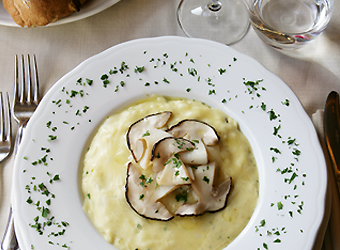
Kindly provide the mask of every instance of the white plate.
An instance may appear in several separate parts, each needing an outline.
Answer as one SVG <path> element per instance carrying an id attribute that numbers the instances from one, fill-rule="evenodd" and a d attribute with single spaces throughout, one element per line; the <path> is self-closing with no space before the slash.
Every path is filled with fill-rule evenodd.
<path id="1" fill-rule="evenodd" d="M 73 249 L 96 249 L 107 250 L 115 248 L 108 244 L 92 225 L 82 210 L 82 198 L 79 177 L 81 171 L 79 167 L 85 145 L 96 129 L 108 115 L 149 94 L 157 94 L 197 99 L 223 111 L 238 121 L 241 129 L 251 143 L 258 166 L 260 186 L 258 204 L 253 215 L 245 229 L 226 249 L 230 250 L 249 249 L 281 249 L 310 250 L 313 245 L 318 229 L 323 218 L 327 176 L 325 162 L 313 125 L 294 94 L 282 81 L 254 60 L 224 45 L 204 40 L 175 37 L 163 37 L 131 41 L 111 48 L 85 61 L 58 81 L 45 96 L 29 123 L 15 162 L 13 185 L 13 202 L 16 227 L 19 233 L 18 239 L 22 249 L 28 250 L 32 244 L 35 249 L 56 249 L 49 242 L 65 244 Z M 48 236 L 50 231 L 55 232 L 63 229 L 53 225 L 45 228 L 42 236 L 28 225 L 34 224 L 34 217 L 40 216 L 39 222 L 45 221 L 36 205 L 27 204 L 28 196 L 35 202 L 40 201 L 40 207 L 48 207 L 50 212 L 49 216 L 55 216 L 55 222 L 65 221 L 69 223 L 64 234 L 58 237 Z M 109 69 L 120 68 L 123 61 L 130 67 L 127 71 L 110 76 L 110 82 L 105 89 L 101 76 L 109 73 Z M 45 184 L 50 193 L 55 194 L 55 198 L 51 198 L 51 206 L 44 203 L 48 198 L 40 191 L 33 191 L 33 185 Z M 94 80 L 92 86 L 77 84 L 79 77 L 84 83 L 86 78 Z M 243 82 L 263 80 L 256 85 L 257 91 Z M 47 167 L 43 164 L 31 165 L 37 159 L 43 159 L 46 154 Z M 134 73 L 135 66 L 146 67 L 142 73 Z M 58 174 L 61 178 L 50 185 L 49 180 Z M 70 94 L 83 91 L 84 96 L 79 94 L 71 98 Z M 207 78 L 212 78 L 213 86 L 208 84 Z M 58 136 L 55 140 L 49 141 L 50 136 Z M 278 128 L 278 134 L 274 136 L 274 127 Z M 49 148 L 50 152 L 46 153 L 41 147 Z M 122 79 L 125 83 L 124 87 L 119 86 Z M 85 106 L 89 107 L 86 113 L 82 112 Z M 296 139 L 292 146 L 287 142 Z"/>
<path id="2" fill-rule="evenodd" d="M 120 1 L 121 0 L 88 0 L 84 5 L 79 12 L 74 13 L 55 22 L 47 25 L 49 26 L 63 24 L 76 21 L 93 15 L 98 13 L 110 7 L 116 3 Z M 6 10 L 3 6 L 4 5 L 0 4 L 0 25 L 11 26 L 16 27 L 20 27 L 19 25 L 14 22 L 11 16 Z"/>

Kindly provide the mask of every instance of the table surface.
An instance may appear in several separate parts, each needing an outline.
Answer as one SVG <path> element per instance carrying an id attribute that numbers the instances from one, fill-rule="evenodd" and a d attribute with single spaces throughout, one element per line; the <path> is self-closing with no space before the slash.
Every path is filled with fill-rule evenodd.
<path id="1" fill-rule="evenodd" d="M 0 90 L 4 92 L 8 91 L 13 96 L 14 68 L 14 54 L 36 54 L 38 61 L 39 76 L 43 94 L 60 78 L 86 59 L 110 47 L 126 41 L 141 38 L 173 35 L 178 36 L 185 36 L 178 24 L 176 18 L 176 11 L 180 0 L 122 0 L 106 10 L 88 18 L 67 24 L 37 28 L 25 28 L 0 26 Z M 340 45 L 340 3 L 337 3 L 333 16 L 325 32 L 313 43 L 291 53 L 283 53 L 268 46 L 259 39 L 252 28 L 243 39 L 230 47 L 254 58 L 284 81 L 294 92 L 310 117 L 317 109 L 323 109 L 328 93 L 333 90 L 340 92 Z M 10 192 L 13 162 L 13 156 L 0 165 L 0 237 L 4 232 L 10 205 Z"/>

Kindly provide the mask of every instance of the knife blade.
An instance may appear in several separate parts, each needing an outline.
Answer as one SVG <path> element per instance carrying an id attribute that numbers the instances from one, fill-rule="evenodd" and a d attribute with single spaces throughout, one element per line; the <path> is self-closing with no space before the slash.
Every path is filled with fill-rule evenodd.
<path id="1" fill-rule="evenodd" d="M 324 129 L 325 145 L 329 155 L 330 165 L 327 169 L 329 179 L 328 180 L 328 184 L 330 193 L 331 203 L 330 211 L 330 215 L 328 223 L 327 232 L 325 237 L 324 242 L 325 249 L 330 250 L 340 249 L 340 198 L 339 185 L 340 149 L 340 124 L 339 101 L 339 94 L 333 90 L 328 96 L 326 102 L 324 113 Z"/>
<path id="2" fill-rule="evenodd" d="M 337 183 L 338 196 L 339 198 L 340 190 L 339 184 L 340 182 L 340 123 L 339 94 L 333 90 L 328 96 L 326 102 L 324 114 L 324 131 L 326 147 L 331 161 L 334 173 L 335 182 Z"/>

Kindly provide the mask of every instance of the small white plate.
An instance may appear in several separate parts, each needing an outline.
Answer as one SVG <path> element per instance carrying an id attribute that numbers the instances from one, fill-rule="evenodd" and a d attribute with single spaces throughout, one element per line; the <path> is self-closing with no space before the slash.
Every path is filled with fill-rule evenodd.
<path id="1" fill-rule="evenodd" d="M 129 104 L 150 94 L 156 94 L 197 99 L 223 111 L 238 121 L 241 129 L 251 144 L 258 166 L 260 187 L 258 204 L 252 217 L 243 232 L 225 249 L 229 250 L 250 249 L 278 249 L 311 250 L 323 216 L 327 181 L 325 160 L 312 123 L 294 94 L 282 81 L 254 60 L 224 45 L 205 40 L 176 37 L 161 37 L 136 40 L 115 46 L 85 61 L 58 81 L 47 93 L 27 126 L 15 163 L 13 185 L 13 206 L 19 242 L 22 250 L 35 249 L 53 249 L 64 244 L 72 249 L 92 249 L 111 250 L 116 248 L 106 242 L 100 234 L 93 226 L 82 209 L 82 197 L 80 185 L 80 165 L 86 144 L 106 117 Z M 39 224 L 47 221 L 42 216 L 47 207 L 50 212 L 46 218 L 54 217 L 52 226 L 45 226 L 42 236 L 31 226 L 35 224 L 34 218 L 39 217 Z M 109 84 L 105 87 L 101 77 L 105 74 L 109 75 Z M 51 232 L 57 233 L 65 228 L 65 232 L 58 237 L 48 236 Z M 135 67 L 145 67 L 142 73 L 135 72 Z M 46 196 L 45 188 L 41 186 L 42 182 L 50 193 Z M 118 73 L 110 75 L 115 66 Z M 93 80 L 92 85 L 88 85 L 86 79 Z M 122 80 L 125 84 L 122 88 L 120 84 Z M 50 198 L 51 204 L 45 204 Z"/>
<path id="2" fill-rule="evenodd" d="M 120 1 L 121 0 L 88 0 L 84 5 L 79 12 L 74 13 L 57 21 L 53 23 L 48 24 L 48 26 L 58 25 L 76 21 L 91 16 L 100 12 L 110 7 L 116 3 Z M 11 16 L 6 10 L 3 6 L 4 5 L 0 4 L 0 25 L 17 27 L 21 27 L 19 25 L 14 22 Z"/>

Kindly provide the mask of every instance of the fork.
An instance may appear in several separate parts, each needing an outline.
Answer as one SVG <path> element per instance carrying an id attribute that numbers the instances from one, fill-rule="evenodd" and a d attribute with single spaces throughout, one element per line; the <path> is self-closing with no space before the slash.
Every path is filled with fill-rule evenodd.
<path id="1" fill-rule="evenodd" d="M 15 79 L 14 90 L 13 111 L 13 115 L 19 126 L 17 132 L 14 150 L 14 154 L 16 155 L 19 145 L 21 141 L 24 129 L 26 127 L 27 123 L 38 105 L 40 100 L 39 91 L 39 84 L 36 58 L 33 54 L 32 61 L 33 66 L 31 68 L 31 59 L 29 55 L 27 55 L 25 64 L 25 59 L 24 55 L 20 55 L 20 59 L 16 54 L 15 59 Z M 10 213 L 6 229 L 3 237 L 1 241 L 1 250 L 15 250 L 19 249 L 18 243 L 16 237 L 14 227 L 14 222 L 13 218 L 12 207 L 10 207 Z"/>
<path id="2" fill-rule="evenodd" d="M 0 132 L 0 162 L 1 162 L 10 155 L 10 154 L 12 150 L 12 127 L 11 116 L 10 101 L 8 91 L 6 94 L 7 103 L 4 103 L 4 97 L 2 92 L 0 92 L 0 103 L 1 107 L 0 114 L 0 123 L 1 127 Z"/>
<path id="3" fill-rule="evenodd" d="M 31 62 L 30 57 L 31 56 L 27 55 L 26 66 L 25 68 L 25 61 L 24 55 L 21 55 L 21 62 L 19 67 L 18 55 L 16 58 L 16 66 L 14 92 L 14 96 L 13 109 L 14 119 L 18 122 L 19 126 L 18 128 L 14 152 L 16 153 L 22 137 L 23 131 L 33 113 L 38 105 L 40 100 L 39 93 L 39 86 L 37 66 L 36 60 L 36 56 L 34 54 L 32 60 L 33 67 L 31 67 Z"/>

